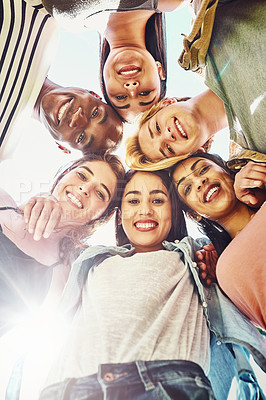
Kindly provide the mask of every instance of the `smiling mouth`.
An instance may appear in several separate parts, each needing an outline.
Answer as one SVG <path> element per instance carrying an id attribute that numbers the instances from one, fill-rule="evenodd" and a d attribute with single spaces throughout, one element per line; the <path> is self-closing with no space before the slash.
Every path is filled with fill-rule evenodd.
<path id="1" fill-rule="evenodd" d="M 179 133 L 179 136 L 181 136 L 186 139 L 188 139 L 187 133 L 184 130 L 178 119 L 175 116 L 174 118 L 174 124 L 178 133 Z"/>
<path id="2" fill-rule="evenodd" d="M 220 188 L 220 185 L 213 185 L 207 189 L 204 194 L 204 201 L 205 203 L 210 201 L 214 198 L 216 197 L 216 193 L 217 195 Z"/>
<path id="3" fill-rule="evenodd" d="M 70 99 L 59 108 L 57 118 L 58 124 L 60 123 L 65 113 L 70 106 L 73 99 Z"/>
<path id="4" fill-rule="evenodd" d="M 118 72 L 118 74 L 123 76 L 128 77 L 134 76 L 140 72 L 141 70 L 141 68 L 134 65 L 130 65 L 128 66 L 122 67 Z"/>
<path id="5" fill-rule="evenodd" d="M 84 208 L 82 204 L 79 199 L 78 199 L 71 193 L 67 191 L 66 194 L 68 198 L 72 204 L 80 209 L 83 209 Z"/>
<path id="6" fill-rule="evenodd" d="M 139 222 L 141 221 L 134 223 L 134 227 L 135 226 L 137 230 L 144 231 L 149 231 L 155 229 L 158 225 L 158 223 L 153 221 L 149 222 Z"/>

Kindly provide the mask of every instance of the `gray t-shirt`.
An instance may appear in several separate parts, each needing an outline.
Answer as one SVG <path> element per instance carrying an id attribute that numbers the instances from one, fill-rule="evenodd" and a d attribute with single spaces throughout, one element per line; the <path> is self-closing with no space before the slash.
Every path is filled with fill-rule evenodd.
<path id="1" fill-rule="evenodd" d="M 191 273 L 185 266 L 178 253 L 163 250 L 149 253 L 138 253 L 125 259 L 118 255 L 106 259 L 98 266 L 89 272 L 88 279 L 83 289 L 81 306 L 75 317 L 63 350 L 50 375 L 47 385 L 61 381 L 68 377 L 81 377 L 97 372 L 99 363 L 124 363 L 140 359 L 145 361 L 154 360 L 172 360 L 179 359 L 192 361 L 200 365 L 207 374 L 209 368 L 210 350 L 209 330 Z"/>
<path id="2" fill-rule="evenodd" d="M 217 7 L 211 40 L 207 55 L 206 84 L 212 90 L 224 101 L 230 129 L 230 138 L 243 147 L 266 153 L 266 135 L 265 131 L 266 121 L 266 75 L 265 71 L 266 57 L 266 5 L 265 0 L 220 0 Z"/>

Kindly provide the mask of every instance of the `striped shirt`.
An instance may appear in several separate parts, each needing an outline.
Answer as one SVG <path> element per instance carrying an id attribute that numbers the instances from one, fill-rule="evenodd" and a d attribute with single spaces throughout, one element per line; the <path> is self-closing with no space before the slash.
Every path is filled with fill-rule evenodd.
<path id="1" fill-rule="evenodd" d="M 46 11 L 39 0 L 0 0 L 0 160 L 9 157 L 23 132 L 14 129 L 26 114 L 30 116 L 54 56 L 58 41 L 58 28 L 56 22 Z"/>

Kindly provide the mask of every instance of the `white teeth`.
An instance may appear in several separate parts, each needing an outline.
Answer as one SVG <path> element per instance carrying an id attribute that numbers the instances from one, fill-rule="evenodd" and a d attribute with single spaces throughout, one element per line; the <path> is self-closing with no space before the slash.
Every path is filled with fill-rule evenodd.
<path id="1" fill-rule="evenodd" d="M 70 200 L 70 201 L 76 205 L 81 209 L 83 208 L 82 203 L 72 194 L 68 192 L 67 195 L 67 196 Z"/>
<path id="2" fill-rule="evenodd" d="M 217 186 L 212 188 L 211 188 L 207 194 L 206 197 L 206 202 L 208 202 L 211 196 L 217 191 L 219 187 Z"/>
<path id="3" fill-rule="evenodd" d="M 140 71 L 137 69 L 135 69 L 133 70 L 120 72 L 119 74 L 123 75 L 127 75 L 138 72 Z"/>
<path id="4" fill-rule="evenodd" d="M 176 126 L 182 135 L 183 137 L 187 138 L 187 136 L 181 125 L 178 121 L 179 120 L 175 119 L 174 122 Z"/>
<path id="5" fill-rule="evenodd" d="M 145 229 L 147 229 L 155 227 L 157 225 L 154 223 L 139 223 L 141 222 L 135 224 L 136 228 Z"/>
<path id="6" fill-rule="evenodd" d="M 65 111 L 68 107 L 71 100 L 69 101 L 60 107 L 59 111 L 58 112 L 58 121 L 60 122 Z"/>

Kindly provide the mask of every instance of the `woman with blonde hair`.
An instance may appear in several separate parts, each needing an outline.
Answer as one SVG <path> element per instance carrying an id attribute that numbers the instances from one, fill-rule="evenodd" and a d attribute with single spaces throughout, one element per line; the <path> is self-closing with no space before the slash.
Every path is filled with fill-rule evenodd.
<path id="1" fill-rule="evenodd" d="M 207 90 L 202 93 L 192 98 L 166 98 L 142 115 L 139 121 L 137 134 L 129 138 L 126 143 L 126 162 L 128 166 L 134 169 L 145 170 L 152 170 L 163 169 L 171 166 L 181 159 L 185 158 L 199 149 L 208 150 L 214 134 L 227 126 L 227 120 L 223 103 L 211 90 Z"/>

